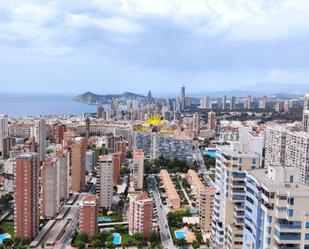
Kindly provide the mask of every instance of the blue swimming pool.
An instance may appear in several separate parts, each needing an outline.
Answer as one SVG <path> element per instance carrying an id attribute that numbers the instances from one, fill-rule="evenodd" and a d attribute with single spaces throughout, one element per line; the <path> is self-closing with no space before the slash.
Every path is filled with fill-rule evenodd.
<path id="1" fill-rule="evenodd" d="M 98 217 L 98 222 L 111 222 L 112 220 L 112 218 L 108 217 Z"/>
<path id="2" fill-rule="evenodd" d="M 207 155 L 213 158 L 217 157 L 216 156 L 216 152 L 217 151 L 206 148 L 203 153 L 205 155 Z"/>
<path id="3" fill-rule="evenodd" d="M 113 238 L 112 243 L 115 245 L 120 245 L 121 243 L 121 235 L 118 233 L 113 233 Z"/>
<path id="4" fill-rule="evenodd" d="M 192 214 L 197 214 L 198 213 L 198 209 L 196 208 L 191 207 L 189 211 L 191 215 Z"/>
<path id="5" fill-rule="evenodd" d="M 7 233 L 2 233 L 4 234 L 0 234 L 0 244 L 2 244 L 4 239 L 11 238 L 11 235 Z"/>
<path id="6" fill-rule="evenodd" d="M 182 230 L 178 230 L 176 231 L 175 232 L 175 237 L 178 239 L 185 239 L 185 236 L 189 233 L 187 232 Z"/>

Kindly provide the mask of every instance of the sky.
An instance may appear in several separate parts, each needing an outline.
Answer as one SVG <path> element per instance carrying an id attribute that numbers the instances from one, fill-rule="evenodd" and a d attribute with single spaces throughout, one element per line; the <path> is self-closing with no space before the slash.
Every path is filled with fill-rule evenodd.
<path id="1" fill-rule="evenodd" d="M 150 90 L 155 93 L 177 92 L 183 84 L 192 92 L 242 88 L 261 82 L 300 83 L 309 83 L 309 0 L 51 0 L 0 0 L 0 92 L 43 93 L 81 93 L 89 90 L 98 93 L 117 93 L 127 91 L 145 93 Z"/>

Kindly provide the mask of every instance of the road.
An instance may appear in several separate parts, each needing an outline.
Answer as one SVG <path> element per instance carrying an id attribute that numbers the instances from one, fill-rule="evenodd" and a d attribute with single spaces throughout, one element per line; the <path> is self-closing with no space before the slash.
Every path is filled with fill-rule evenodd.
<path id="1" fill-rule="evenodd" d="M 201 152 L 198 148 L 194 150 L 194 159 L 196 160 L 198 167 L 198 173 L 203 175 L 203 177 L 206 182 L 209 186 L 214 186 L 214 182 L 213 181 L 209 176 L 211 173 L 212 172 L 208 171 L 205 165 L 203 157 Z"/>
<path id="2" fill-rule="evenodd" d="M 64 205 L 63 209 L 64 208 L 69 208 L 68 212 L 64 216 L 62 219 L 55 219 L 54 223 L 50 229 L 45 228 L 47 232 L 42 237 L 38 236 L 34 241 L 37 241 L 37 245 L 32 246 L 35 248 L 40 248 L 41 243 L 45 243 L 45 248 L 60 249 L 64 249 L 69 247 L 76 232 L 79 220 L 79 204 L 81 200 L 84 196 L 88 195 L 88 193 L 79 193 L 75 202 L 71 205 Z M 46 228 L 48 225 L 46 223 Z"/>
<path id="3" fill-rule="evenodd" d="M 161 243 L 162 243 L 164 249 L 171 249 L 176 248 L 173 243 L 172 236 L 171 236 L 165 212 L 164 212 L 160 197 L 158 190 L 156 186 L 156 182 L 154 177 L 149 177 L 149 182 L 148 184 L 149 192 L 153 193 L 153 197 L 157 211 L 158 219 L 159 231 L 161 239 Z"/>

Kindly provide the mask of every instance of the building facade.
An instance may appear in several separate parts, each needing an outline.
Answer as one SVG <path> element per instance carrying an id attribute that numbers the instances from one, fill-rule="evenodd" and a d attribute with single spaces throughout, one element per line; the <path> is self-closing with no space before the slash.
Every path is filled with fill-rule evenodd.
<path id="1" fill-rule="evenodd" d="M 133 161 L 133 188 L 136 190 L 141 190 L 143 189 L 144 177 L 144 153 L 142 149 L 136 149 L 134 150 Z"/>
<path id="2" fill-rule="evenodd" d="M 249 249 L 253 248 L 258 249 L 309 248 L 309 187 L 301 183 L 296 168 L 280 166 L 269 166 L 267 170 L 263 169 L 259 169 L 247 171 L 246 182 L 247 186 L 245 215 L 244 244 L 243 249 Z"/>
<path id="3" fill-rule="evenodd" d="M 86 139 L 79 137 L 74 142 L 71 148 L 71 158 L 72 166 L 71 164 L 72 170 L 71 176 L 72 184 L 72 191 L 75 192 L 81 192 L 84 190 L 85 186 L 85 176 L 86 172 L 85 167 L 85 157 L 86 153 L 87 143 Z"/>
<path id="4" fill-rule="evenodd" d="M 241 249 L 243 243 L 244 209 L 245 195 L 246 191 L 245 186 L 245 170 L 253 168 L 258 168 L 260 165 L 259 159 L 261 155 L 251 152 L 248 144 L 239 142 L 234 142 L 227 146 L 221 146 L 217 148 L 216 155 L 216 166 L 215 183 L 216 193 L 214 199 L 214 205 L 213 210 L 211 239 L 215 248 Z"/>
<path id="5" fill-rule="evenodd" d="M 81 201 L 80 206 L 80 214 L 79 227 L 80 231 L 85 232 L 91 238 L 94 234 L 98 232 L 98 220 L 97 222 L 98 214 L 98 203 L 96 195 L 89 195 L 84 197 Z"/>
<path id="6" fill-rule="evenodd" d="M 16 159 L 14 174 L 14 181 L 15 185 L 14 194 L 14 232 L 16 236 L 22 239 L 27 238 L 34 238 L 37 234 L 39 230 L 39 159 L 37 153 L 25 153 L 19 155 Z"/>
<path id="7" fill-rule="evenodd" d="M 102 208 L 109 210 L 111 209 L 113 201 L 113 165 L 111 156 L 107 155 L 104 155 L 106 156 L 102 156 L 99 160 L 98 169 L 98 174 L 99 178 L 97 183 L 97 188 L 99 196 L 99 203 Z"/>
<path id="8" fill-rule="evenodd" d="M 130 200 L 129 211 L 129 233 L 130 235 L 134 235 L 135 233 L 139 233 L 143 235 L 143 238 L 148 238 L 153 228 L 153 202 L 151 198 L 149 197 L 147 193 L 143 193 L 141 194 L 136 196 L 132 196 Z"/>

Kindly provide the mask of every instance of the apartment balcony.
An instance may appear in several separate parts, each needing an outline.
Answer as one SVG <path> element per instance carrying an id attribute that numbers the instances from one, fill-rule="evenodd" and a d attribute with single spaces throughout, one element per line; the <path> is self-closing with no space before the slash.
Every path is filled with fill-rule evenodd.
<path id="1" fill-rule="evenodd" d="M 246 211 L 236 211 L 234 208 L 234 214 L 233 212 L 234 217 L 238 218 L 242 218 L 243 220 L 245 212 Z"/>
<path id="2" fill-rule="evenodd" d="M 274 248 L 277 249 L 301 249 L 301 248 L 299 244 L 288 244 L 290 245 L 283 244 L 285 245 L 279 244 L 280 245 L 276 244 Z"/>
<path id="3" fill-rule="evenodd" d="M 245 201 L 245 195 L 241 195 L 235 194 L 230 197 L 230 198 L 232 202 L 237 203 L 241 203 Z"/>
<path id="4" fill-rule="evenodd" d="M 234 208 L 234 212 L 237 211 L 235 212 L 244 211 L 245 207 L 244 205 L 235 205 Z"/>
<path id="5" fill-rule="evenodd" d="M 233 216 L 233 222 L 235 226 L 243 226 L 244 222 L 244 217 L 239 217 Z"/>
<path id="6" fill-rule="evenodd" d="M 234 180 L 235 181 L 231 181 L 231 187 L 234 188 L 245 187 L 246 185 L 244 181 L 240 181 Z"/>
<path id="7" fill-rule="evenodd" d="M 295 243 L 299 242 L 301 238 L 301 233 L 286 233 L 280 232 L 277 230 L 276 229 L 275 236 L 275 240 L 276 240 L 278 244 L 290 244 L 294 242 Z"/>
<path id="8" fill-rule="evenodd" d="M 283 233 L 296 232 L 295 230 L 300 230 L 302 226 L 301 227 L 301 222 L 282 223 L 278 223 L 278 221 L 275 225 L 277 230 L 282 233 L 283 231 Z"/>
<path id="9" fill-rule="evenodd" d="M 231 178 L 233 180 L 244 180 L 244 179 L 246 175 L 245 173 L 233 172 L 232 171 Z"/>

